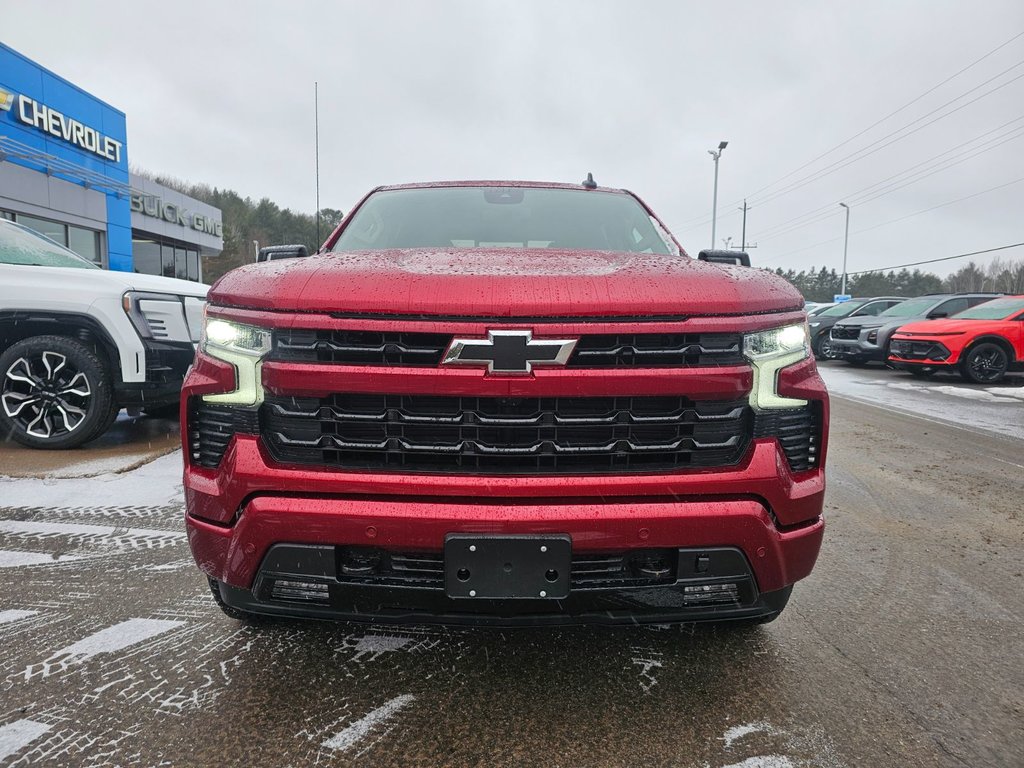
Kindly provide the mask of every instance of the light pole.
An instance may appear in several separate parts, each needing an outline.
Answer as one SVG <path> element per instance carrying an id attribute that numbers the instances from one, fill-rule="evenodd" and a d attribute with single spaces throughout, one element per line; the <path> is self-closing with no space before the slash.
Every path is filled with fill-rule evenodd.
<path id="1" fill-rule="evenodd" d="M 846 215 L 844 241 L 843 261 L 841 287 L 841 294 L 846 296 L 847 264 L 847 257 L 848 243 L 849 227 L 850 207 L 845 203 L 838 204 L 846 210 Z"/>
<path id="2" fill-rule="evenodd" d="M 713 212 L 711 242 L 711 250 L 715 248 L 716 229 L 717 219 L 717 199 L 719 159 L 722 152 L 726 147 L 728 143 L 727 141 L 721 141 L 717 150 L 708 150 L 709 154 L 713 157 L 715 166 L 714 181 L 713 204 Z"/>

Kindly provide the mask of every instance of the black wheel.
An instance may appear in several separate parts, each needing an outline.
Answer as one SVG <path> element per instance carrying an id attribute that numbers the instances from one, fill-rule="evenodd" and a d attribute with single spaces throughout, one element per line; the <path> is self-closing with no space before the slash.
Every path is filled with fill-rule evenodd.
<path id="1" fill-rule="evenodd" d="M 937 373 L 937 368 L 926 366 L 911 366 L 905 369 L 912 375 L 918 378 L 927 378 Z"/>
<path id="2" fill-rule="evenodd" d="M 34 448 L 61 449 L 75 447 L 95 438 L 109 426 L 114 405 L 111 375 L 107 367 L 95 353 L 79 341 L 62 336 L 36 336 L 17 342 L 0 355 L 0 423 L 18 443 Z"/>
<path id="3" fill-rule="evenodd" d="M 832 360 L 837 359 L 837 354 L 827 331 L 819 335 L 814 352 L 819 359 Z"/>
<path id="4" fill-rule="evenodd" d="M 960 364 L 960 371 L 963 377 L 970 381 L 980 384 L 991 384 L 1000 381 L 1004 376 L 1009 366 L 1009 356 L 1007 352 L 1001 345 L 991 342 L 984 342 L 970 349 Z"/>
<path id="5" fill-rule="evenodd" d="M 251 613 L 237 609 L 225 603 L 220 592 L 219 583 L 215 578 L 208 577 L 209 585 L 214 599 L 219 608 L 229 617 L 236 620 L 248 623 L 262 623 L 263 619 L 260 615 Z"/>

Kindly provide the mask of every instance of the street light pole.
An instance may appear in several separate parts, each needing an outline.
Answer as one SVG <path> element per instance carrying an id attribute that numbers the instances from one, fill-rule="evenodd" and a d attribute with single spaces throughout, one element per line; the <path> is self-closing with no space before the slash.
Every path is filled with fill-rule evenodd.
<path id="1" fill-rule="evenodd" d="M 711 249 L 715 249 L 716 236 L 717 214 L 718 171 L 719 167 L 719 159 L 722 152 L 726 147 L 728 143 L 727 141 L 721 141 L 717 150 L 708 150 L 709 154 L 713 157 L 715 166 L 714 177 L 713 208 L 712 228 L 711 239 Z"/>
<path id="2" fill-rule="evenodd" d="M 841 294 L 846 296 L 847 266 L 847 257 L 848 245 L 849 227 L 850 207 L 845 203 L 838 204 L 846 210 L 846 215 L 844 241 L 843 262 L 841 286 Z"/>
<path id="3" fill-rule="evenodd" d="M 746 227 L 747 211 L 750 209 L 745 198 L 742 208 L 738 209 L 742 211 L 743 215 L 742 224 L 741 247 L 741 251 L 746 251 L 746 240 L 745 235 Z"/>

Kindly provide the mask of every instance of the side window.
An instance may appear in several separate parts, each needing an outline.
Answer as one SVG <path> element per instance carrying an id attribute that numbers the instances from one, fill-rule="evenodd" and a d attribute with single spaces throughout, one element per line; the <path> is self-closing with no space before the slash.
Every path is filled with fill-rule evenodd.
<path id="1" fill-rule="evenodd" d="M 949 300 L 941 304 L 933 310 L 930 314 L 937 313 L 945 313 L 947 317 L 955 314 L 968 308 L 968 302 L 967 298 L 960 297 Z"/>
<path id="2" fill-rule="evenodd" d="M 968 308 L 973 307 L 991 300 L 991 299 L 996 297 L 974 296 L 976 297 L 968 297 Z"/>
<path id="3" fill-rule="evenodd" d="M 869 316 L 875 316 L 890 306 L 888 302 L 873 302 L 866 305 L 855 314 Z"/>

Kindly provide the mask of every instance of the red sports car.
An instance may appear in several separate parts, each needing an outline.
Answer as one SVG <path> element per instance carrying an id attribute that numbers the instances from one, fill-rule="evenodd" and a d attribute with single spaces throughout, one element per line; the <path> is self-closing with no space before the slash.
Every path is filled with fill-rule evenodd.
<path id="1" fill-rule="evenodd" d="M 942 370 L 958 370 L 964 378 L 975 383 L 988 384 L 998 382 L 1010 370 L 1024 370 L 1024 294 L 995 299 L 966 310 L 950 318 L 911 323 L 900 328 L 892 337 L 889 360 L 896 368 L 906 370 L 917 376 L 927 376 Z"/>

